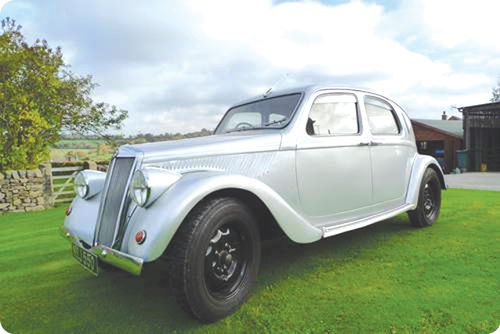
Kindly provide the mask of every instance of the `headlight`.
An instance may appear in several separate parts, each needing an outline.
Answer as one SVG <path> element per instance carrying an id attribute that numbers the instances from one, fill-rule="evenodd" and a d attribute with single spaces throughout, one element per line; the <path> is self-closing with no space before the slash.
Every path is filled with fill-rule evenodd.
<path id="1" fill-rule="evenodd" d="M 82 198 L 85 198 L 88 193 L 89 188 L 84 176 L 82 172 L 81 172 L 75 177 L 74 184 L 74 189 L 77 194 Z"/>
<path id="2" fill-rule="evenodd" d="M 130 186 L 130 195 L 136 204 L 142 207 L 146 207 L 151 204 L 172 185 L 181 177 L 181 175 L 164 169 L 158 168 L 150 167 L 135 171 Z"/>
<path id="3" fill-rule="evenodd" d="M 142 171 L 138 169 L 134 174 L 131 184 L 131 195 L 133 200 L 141 207 L 145 205 L 149 197 L 150 192 L 150 188 L 149 188 L 145 177 Z"/>
<path id="4" fill-rule="evenodd" d="M 75 178 L 74 183 L 74 190 L 80 197 L 84 199 L 88 199 L 99 193 L 103 189 L 106 173 L 101 172 L 92 170 L 84 170 L 79 173 Z"/>

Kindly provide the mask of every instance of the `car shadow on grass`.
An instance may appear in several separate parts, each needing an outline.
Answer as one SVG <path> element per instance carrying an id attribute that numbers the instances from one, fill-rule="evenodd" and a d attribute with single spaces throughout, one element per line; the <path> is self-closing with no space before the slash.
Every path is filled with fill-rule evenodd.
<path id="1" fill-rule="evenodd" d="M 306 244 L 300 244 L 292 242 L 286 237 L 264 243 L 259 281 L 264 285 L 271 284 L 275 281 L 287 276 L 292 273 L 296 274 L 301 272 L 305 273 L 314 271 L 321 260 L 334 260 L 338 263 L 355 260 L 362 252 L 366 252 L 381 243 L 387 242 L 391 237 L 415 231 L 415 228 L 411 226 L 406 215 L 401 216 L 380 222 L 376 224 L 327 238 L 314 243 Z M 304 265 L 308 263 L 312 265 Z M 276 275 L 273 273 L 280 273 Z"/>
<path id="2" fill-rule="evenodd" d="M 168 287 L 168 279 L 162 262 L 145 265 L 143 273 L 139 278 L 120 271 L 112 272 L 104 272 L 96 279 L 90 276 L 84 276 L 72 282 L 68 288 L 72 293 L 72 298 L 80 299 L 89 314 L 86 318 L 94 318 L 93 322 L 86 325 L 85 330 L 109 330 L 114 331 L 118 329 L 154 331 L 160 332 L 193 330 L 205 325 L 195 320 L 183 311 L 176 302 L 173 292 Z M 257 286 L 254 291 L 255 293 L 292 275 L 306 274 L 315 270 L 321 260 L 338 259 L 338 262 L 355 260 L 360 253 L 374 247 L 395 235 L 410 233 L 414 230 L 410 225 L 406 216 L 400 216 L 364 228 L 339 235 L 310 244 L 295 244 L 285 237 L 264 242 L 262 252 L 262 261 Z M 76 324 L 69 329 L 83 329 Z"/>

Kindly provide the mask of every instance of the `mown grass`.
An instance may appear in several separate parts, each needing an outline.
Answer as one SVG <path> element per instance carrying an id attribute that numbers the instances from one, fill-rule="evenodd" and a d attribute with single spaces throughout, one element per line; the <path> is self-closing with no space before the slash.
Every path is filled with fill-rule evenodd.
<path id="1" fill-rule="evenodd" d="M 298 245 L 283 239 L 266 243 L 263 252 L 263 261 L 258 283 L 251 298 L 236 314 L 214 324 L 206 325 L 200 324 L 181 311 L 167 288 L 161 265 L 150 265 L 139 278 L 121 272 L 105 273 L 96 279 L 81 268 L 71 257 L 69 244 L 58 235 L 57 230 L 65 215 L 62 207 L 43 212 L 19 214 L 7 214 L 0 217 L 0 323 L 11 333 L 165 333 L 174 332 L 221 333 L 492 333 L 500 324 L 500 192 L 461 190 L 452 189 L 444 193 L 442 215 L 432 228 L 419 229 L 411 228 L 405 215 L 309 245 Z"/>

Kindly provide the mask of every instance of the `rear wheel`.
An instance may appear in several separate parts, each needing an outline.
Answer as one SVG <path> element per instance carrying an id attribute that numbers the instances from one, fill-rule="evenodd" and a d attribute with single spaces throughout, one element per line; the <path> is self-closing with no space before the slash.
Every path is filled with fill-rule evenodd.
<path id="1" fill-rule="evenodd" d="M 409 217 L 412 225 L 419 227 L 431 226 L 437 219 L 440 213 L 441 199 L 441 186 L 439 178 L 435 170 L 431 168 L 428 168 L 425 173 L 421 183 L 417 208 L 414 210 L 408 212 Z"/>
<path id="2" fill-rule="evenodd" d="M 178 300 L 182 306 L 200 320 L 210 322 L 220 319 L 236 311 L 248 297 L 256 278 L 260 261 L 260 243 L 258 227 L 252 212 L 241 202 L 232 198 L 214 198 L 202 203 L 192 211 L 180 227 L 167 249 L 165 254 L 169 269 L 171 283 Z"/>

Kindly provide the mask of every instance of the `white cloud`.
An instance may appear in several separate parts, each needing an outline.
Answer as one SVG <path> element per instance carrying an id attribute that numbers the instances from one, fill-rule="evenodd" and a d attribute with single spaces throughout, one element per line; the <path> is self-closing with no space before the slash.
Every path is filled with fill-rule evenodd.
<path id="1" fill-rule="evenodd" d="M 397 14 L 402 16 L 403 20 L 409 27 L 409 29 L 419 29 L 422 38 L 441 48 L 451 49 L 462 48 L 480 48 L 486 50 L 500 51 L 500 45 L 498 42 L 498 27 L 495 26 L 500 10 L 500 2 L 497 0 L 477 0 L 473 1 L 461 0 L 405 0 Z"/>
<path id="2" fill-rule="evenodd" d="M 2 8 L 11 0 L 0 0 L 0 11 L 1 13 Z"/>
<path id="3" fill-rule="evenodd" d="M 218 119 L 230 104 L 254 94 L 263 92 L 286 73 L 290 73 L 290 78 L 279 86 L 329 82 L 342 86 L 349 85 L 372 88 L 399 101 L 415 117 L 439 117 L 440 111 L 453 104 L 460 105 L 486 102 L 500 72 L 500 46 L 494 38 L 494 13 L 498 13 L 498 1 L 452 1 L 404 0 L 398 8 L 390 10 L 379 5 L 356 1 L 334 6 L 313 1 L 296 1 L 276 4 L 269 0 L 237 1 L 233 0 L 213 1 L 194 0 L 173 2 L 153 1 L 139 7 L 135 1 L 113 1 L 69 4 L 63 0 L 40 4 L 33 0 L 15 0 L 7 6 L 7 15 L 20 19 L 28 35 L 45 37 L 50 41 L 62 45 L 64 53 L 77 72 L 93 74 L 101 85 L 96 96 L 130 111 L 130 118 L 126 124 L 126 132 L 163 132 L 190 131 L 205 127 L 214 128 Z"/>

